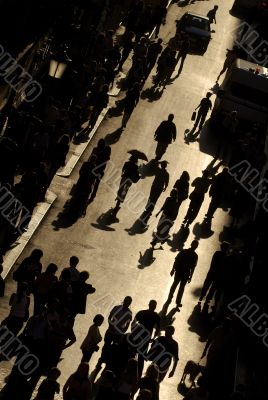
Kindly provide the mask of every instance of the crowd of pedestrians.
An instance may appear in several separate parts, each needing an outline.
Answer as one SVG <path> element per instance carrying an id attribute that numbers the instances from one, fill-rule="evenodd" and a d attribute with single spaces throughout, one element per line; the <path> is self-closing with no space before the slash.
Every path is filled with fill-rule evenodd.
<path id="1" fill-rule="evenodd" d="M 174 376 L 179 360 L 179 346 L 173 325 L 162 326 L 161 313 L 156 311 L 158 303 L 153 299 L 149 300 L 148 309 L 139 311 L 135 316 L 131 311 L 132 297 L 126 296 L 121 303 L 113 307 L 108 316 L 96 314 L 81 345 L 81 362 L 61 389 L 57 381 L 61 374 L 58 364 L 65 349 L 73 345 L 77 339 L 73 328 L 77 314 L 86 314 L 87 297 L 97 291 L 89 282 L 88 271 L 79 271 L 79 257 L 71 256 L 67 267 L 58 274 L 58 266 L 51 262 L 44 271 L 42 263 L 43 251 L 35 248 L 30 256 L 24 259 L 13 274 L 18 289 L 11 296 L 9 302 L 10 310 L 0 327 L 1 361 L 20 357 L 14 348 L 6 357 L 4 351 L 10 338 L 2 334 L 5 328 L 38 359 L 38 366 L 27 375 L 22 373 L 16 361 L 1 394 L 3 399 L 30 400 L 42 374 L 47 376 L 38 387 L 35 400 L 52 400 L 62 390 L 64 400 L 131 400 L 135 397 L 140 400 L 159 400 L 159 386 L 164 379 Z M 175 42 L 180 44 L 177 49 L 170 44 L 164 48 L 162 39 L 158 38 L 161 25 L 166 22 L 166 3 L 151 7 L 140 1 L 134 1 L 124 21 L 125 34 L 115 42 L 114 31 L 108 29 L 102 33 L 93 33 L 82 67 L 73 59 L 75 67 L 63 83 L 70 89 L 55 92 L 50 81 L 46 82 L 44 93 L 33 105 L 13 108 L 8 120 L 8 126 L 0 143 L 0 180 L 15 200 L 7 210 L 8 219 L 1 215 L 0 228 L 0 258 L 17 237 L 21 215 L 17 210 L 21 203 L 32 216 L 36 205 L 45 198 L 46 192 L 56 172 L 65 165 L 71 142 L 76 143 L 86 139 L 109 102 L 109 90 L 114 84 L 116 73 L 125 68 L 125 62 L 131 53 L 132 63 L 126 74 L 124 91 L 122 129 L 126 127 L 128 121 L 139 100 L 142 86 L 155 66 L 156 73 L 152 86 L 165 88 L 180 61 L 177 77 L 181 72 L 190 47 L 190 37 L 177 32 Z M 158 244 L 170 243 L 170 232 L 176 221 L 182 201 L 191 200 L 181 228 L 185 233 L 197 217 L 206 196 L 211 198 L 202 226 L 207 230 L 218 208 L 229 208 L 233 221 L 232 232 L 214 254 L 201 290 L 197 306 L 207 308 L 212 304 L 211 323 L 213 329 L 208 337 L 201 359 L 207 357 L 198 379 L 185 395 L 185 399 L 200 399 L 207 400 L 235 398 L 228 387 L 219 394 L 223 375 L 234 362 L 241 328 L 237 320 L 228 308 L 228 304 L 246 291 L 255 292 L 250 279 L 252 257 L 256 254 L 255 235 L 261 235 L 262 211 L 258 215 L 257 223 L 253 220 L 254 200 L 248 192 L 242 190 L 236 175 L 230 173 L 233 166 L 245 159 L 260 171 L 266 162 L 263 152 L 265 136 L 260 126 L 256 125 L 246 134 L 240 131 L 236 109 L 223 120 L 224 128 L 235 138 L 231 149 L 220 143 L 217 157 L 220 162 L 216 169 L 207 168 L 197 178 L 190 177 L 188 171 L 183 171 L 169 192 L 169 181 L 168 162 L 162 159 L 169 145 L 176 141 L 177 130 L 172 113 L 157 127 L 154 134 L 156 145 L 154 164 L 157 168 L 145 210 L 139 219 L 145 230 L 162 192 L 168 192 L 162 207 L 157 213 L 160 217 L 151 242 L 151 252 Z M 70 215 L 79 212 L 85 215 L 88 204 L 93 201 L 111 155 L 111 147 L 101 138 L 88 160 L 83 163 L 69 206 Z M 186 285 L 190 284 L 198 264 L 198 252 L 199 240 L 194 239 L 188 248 L 179 248 L 170 272 L 172 281 L 166 305 L 170 305 L 177 290 L 175 312 L 180 312 Z M 118 213 L 123 203 L 128 201 L 128 190 L 142 178 L 138 162 L 141 155 L 133 152 L 123 166 L 113 214 Z M 196 108 L 193 131 L 196 139 L 201 131 L 212 108 L 212 93 L 208 92 Z M 235 48 L 228 51 L 226 60 L 217 80 L 231 66 L 237 55 Z M 211 23 L 216 23 L 217 5 L 208 14 Z M 91 364 L 92 355 L 97 352 L 100 357 L 94 370 Z M 74 72 L 80 75 L 76 86 L 66 85 L 73 80 Z M 5 282 L 0 278 L 0 296 L 4 296 Z M 104 366 L 98 382 L 92 381 L 92 375 L 97 375 Z M 154 29 L 154 41 L 145 35 Z M 101 327 L 106 321 L 109 326 L 104 334 Z M 18 219 L 12 226 L 10 221 L 12 214 Z M 22 227 L 22 231 L 27 230 L 29 219 Z M 255 228 L 245 234 L 250 223 Z"/>

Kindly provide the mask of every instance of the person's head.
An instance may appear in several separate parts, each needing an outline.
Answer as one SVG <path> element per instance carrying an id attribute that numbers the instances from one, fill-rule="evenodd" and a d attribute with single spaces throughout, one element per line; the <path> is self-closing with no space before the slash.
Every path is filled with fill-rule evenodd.
<path id="1" fill-rule="evenodd" d="M 62 281 L 69 282 L 71 279 L 71 271 L 70 273 L 69 269 L 65 268 L 61 273 L 60 278 Z"/>
<path id="2" fill-rule="evenodd" d="M 176 189 L 172 189 L 170 195 L 170 197 L 175 198 L 177 197 L 177 190 Z"/>
<path id="3" fill-rule="evenodd" d="M 154 364 L 150 364 L 147 369 L 146 372 L 146 377 L 150 378 L 155 381 L 158 382 L 159 380 L 159 370 L 158 366 Z"/>
<path id="4" fill-rule="evenodd" d="M 58 368 L 54 367 L 53 368 L 52 367 L 48 373 L 48 379 L 51 380 L 56 381 L 59 377 L 61 375 L 61 371 Z"/>
<path id="5" fill-rule="evenodd" d="M 162 161 L 160 164 L 162 168 L 162 169 L 166 169 L 167 167 L 168 162 L 166 161 Z"/>
<path id="6" fill-rule="evenodd" d="M 227 167 L 225 167 L 224 169 L 223 167 L 222 174 L 227 175 L 229 171 Z"/>
<path id="7" fill-rule="evenodd" d="M 146 389 L 141 389 L 138 395 L 136 400 L 151 400 L 152 398 L 152 392 L 150 390 Z"/>
<path id="8" fill-rule="evenodd" d="M 126 296 L 123 301 L 123 306 L 127 308 L 131 305 L 132 301 L 132 297 L 130 296 Z"/>
<path id="9" fill-rule="evenodd" d="M 196 250 L 199 244 L 200 243 L 196 240 L 193 240 L 191 244 L 191 248 L 192 250 Z"/>
<path id="10" fill-rule="evenodd" d="M 102 137 L 98 142 L 97 146 L 99 150 L 103 150 L 104 149 L 106 144 L 105 145 L 105 141 Z"/>
<path id="11" fill-rule="evenodd" d="M 88 272 L 89 271 L 84 271 L 80 272 L 79 276 L 79 280 L 82 282 L 86 282 L 88 279 L 90 275 Z"/>
<path id="12" fill-rule="evenodd" d="M 168 121 L 173 121 L 174 117 L 174 114 L 169 114 L 168 119 Z"/>
<path id="13" fill-rule="evenodd" d="M 150 299 L 149 306 L 149 310 L 151 311 L 155 311 L 156 307 L 157 307 L 157 303 L 156 300 L 152 299 L 151 301 Z"/>
<path id="14" fill-rule="evenodd" d="M 43 251 L 40 249 L 34 249 L 31 254 L 30 257 L 32 259 L 35 261 L 40 261 L 40 259 L 41 259 L 43 255 Z"/>
<path id="15" fill-rule="evenodd" d="M 76 268 L 79 262 L 79 258 L 76 256 L 71 256 L 69 262 L 70 266 L 74 268 Z"/>
<path id="16" fill-rule="evenodd" d="M 56 264 L 52 263 L 51 263 L 47 266 L 46 271 L 47 274 L 55 275 L 56 271 L 57 273 L 58 268 Z"/>
<path id="17" fill-rule="evenodd" d="M 86 380 L 88 379 L 89 371 L 89 364 L 85 362 L 82 362 L 78 367 L 76 372 L 75 373 L 76 377 L 80 380 Z"/>
<path id="18" fill-rule="evenodd" d="M 189 181 L 190 179 L 189 173 L 187 171 L 183 171 L 182 176 L 181 174 L 181 179 L 186 180 L 184 181 Z"/>
<path id="19" fill-rule="evenodd" d="M 157 42 L 158 44 L 162 44 L 163 42 L 163 41 L 160 37 Z"/>
<path id="20" fill-rule="evenodd" d="M 103 324 L 104 320 L 104 316 L 100 314 L 98 314 L 94 317 L 93 322 L 94 324 L 99 327 L 100 326 Z"/>
<path id="21" fill-rule="evenodd" d="M 137 163 L 138 161 L 138 157 L 136 155 L 132 154 L 129 160 L 130 161 L 134 163 Z"/>
<path id="22" fill-rule="evenodd" d="M 26 293 L 28 289 L 28 284 L 25 282 L 19 282 L 17 288 L 17 294 L 21 295 L 22 294 L 26 294 Z"/>
<path id="23" fill-rule="evenodd" d="M 222 252 L 224 253 L 228 253 L 226 252 L 228 251 L 230 247 L 230 243 L 229 243 L 225 241 L 223 242 L 222 242 L 220 247 Z"/>
<path id="24" fill-rule="evenodd" d="M 206 97 L 209 98 L 213 95 L 212 94 L 211 92 L 207 92 Z"/>
<path id="25" fill-rule="evenodd" d="M 216 10 L 219 8 L 218 5 L 215 5 L 214 8 Z"/>
<path id="26" fill-rule="evenodd" d="M 168 325 L 165 329 L 165 336 L 170 337 L 172 337 L 174 335 L 175 331 L 175 330 L 174 326 L 170 325 Z"/>

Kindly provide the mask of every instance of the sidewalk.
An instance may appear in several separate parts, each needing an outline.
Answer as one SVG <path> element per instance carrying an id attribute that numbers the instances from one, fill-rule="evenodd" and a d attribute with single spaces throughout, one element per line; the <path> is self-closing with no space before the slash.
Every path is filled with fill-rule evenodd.
<path id="1" fill-rule="evenodd" d="M 2 276 L 5 278 L 16 262 L 46 215 L 57 198 L 57 195 L 48 190 L 46 196 L 46 201 L 37 205 L 27 231 L 14 243 L 12 248 L 5 254 L 3 264 L 4 270 Z M 71 174 L 80 159 L 87 148 L 111 106 L 113 101 L 110 100 L 107 108 L 102 111 L 93 129 L 90 133 L 89 138 L 86 142 L 76 145 L 72 144 L 68 156 L 66 165 L 55 175 L 68 178 Z M 108 93 L 111 98 L 115 98 L 119 94 L 121 90 L 120 86 L 117 86 L 117 82 L 122 80 L 125 76 L 121 71 L 117 76 L 112 90 Z M 169 0 L 167 7 L 168 9 L 173 0 Z M 155 28 L 150 35 L 150 38 L 154 35 Z M 117 32 L 120 32 L 121 27 L 119 27 Z"/>

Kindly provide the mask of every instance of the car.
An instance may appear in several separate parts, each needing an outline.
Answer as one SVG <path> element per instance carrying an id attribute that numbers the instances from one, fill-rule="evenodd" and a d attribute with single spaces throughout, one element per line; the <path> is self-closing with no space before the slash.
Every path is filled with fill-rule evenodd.
<path id="1" fill-rule="evenodd" d="M 207 48 L 212 37 L 211 33 L 215 32 L 211 30 L 209 19 L 208 17 L 196 14 L 190 12 L 186 12 L 181 19 L 176 21 L 177 29 L 177 34 L 182 34 L 180 33 L 188 34 L 190 41 L 190 52 L 204 54 Z"/>
<path id="2" fill-rule="evenodd" d="M 241 19 L 248 18 L 252 18 L 253 15 L 255 19 L 259 19 L 259 17 L 263 16 L 264 12 L 267 16 L 268 8 L 268 0 L 235 0 L 230 12 L 231 15 Z"/>

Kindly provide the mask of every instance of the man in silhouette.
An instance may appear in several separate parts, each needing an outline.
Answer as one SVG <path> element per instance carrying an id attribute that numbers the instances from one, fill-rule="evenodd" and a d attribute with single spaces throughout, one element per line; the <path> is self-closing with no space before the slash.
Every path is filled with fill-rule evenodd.
<path id="1" fill-rule="evenodd" d="M 128 329 L 132 319 L 132 312 L 129 308 L 132 302 L 132 298 L 130 296 L 126 296 L 124 299 L 122 304 L 114 306 L 110 313 L 108 318 L 109 326 L 105 334 L 104 340 L 104 344 L 101 356 L 97 364 L 96 368 L 100 368 L 102 363 L 107 361 L 109 357 L 109 353 L 110 349 L 113 344 L 118 344 Z"/>
<path id="2" fill-rule="evenodd" d="M 155 132 L 155 133 L 154 137 L 158 144 L 157 143 L 156 154 L 156 159 L 159 160 L 161 159 L 163 155 L 166 151 L 169 144 L 170 144 L 176 140 L 176 126 L 174 122 L 173 123 L 174 118 L 174 114 L 169 114 L 168 119 L 169 120 L 162 121 Z"/>
<path id="3" fill-rule="evenodd" d="M 175 332 L 175 328 L 170 325 L 165 328 L 165 336 L 160 336 L 154 340 L 149 351 L 148 356 L 149 360 L 156 364 L 159 369 L 159 382 L 162 382 L 166 375 L 170 366 L 171 366 L 173 359 L 173 365 L 172 369 L 169 374 L 169 378 L 173 376 L 175 372 L 179 359 L 179 349 L 178 342 L 172 338 Z M 165 360 L 159 355 L 164 351 Z"/>
<path id="4" fill-rule="evenodd" d="M 175 259 L 170 275 L 173 276 L 174 274 L 174 281 L 171 287 L 168 299 L 170 302 L 178 285 L 180 284 L 176 300 L 177 309 L 182 306 L 181 302 L 186 284 L 191 282 L 192 277 L 196 266 L 198 261 L 198 256 L 195 250 L 196 250 L 199 244 L 197 240 L 193 240 L 189 249 L 184 249 L 180 252 L 178 254 Z"/>
<path id="5" fill-rule="evenodd" d="M 222 283 L 224 274 L 224 269 L 226 262 L 226 258 L 228 251 L 230 247 L 229 243 L 223 242 L 221 245 L 220 250 L 216 251 L 213 256 L 211 262 L 209 270 L 203 284 L 201 294 L 199 299 L 200 303 L 206 296 L 206 303 L 210 302 Z"/>
<path id="6" fill-rule="evenodd" d="M 212 180 L 211 180 L 209 171 L 205 170 L 203 171 L 203 175 L 202 177 L 198 177 L 193 181 L 191 186 L 195 188 L 191 193 L 189 197 L 190 201 L 189 207 L 186 215 L 184 219 L 183 224 L 187 224 L 186 225 L 187 228 L 194 220 L 197 216 L 202 204 L 204 200 L 205 195 L 208 190 Z"/>
<path id="7" fill-rule="evenodd" d="M 160 164 L 161 168 L 158 168 L 158 169 L 153 182 L 148 200 L 145 209 L 144 213 L 142 215 L 141 220 L 145 223 L 147 223 L 149 219 L 162 192 L 165 192 L 167 187 L 168 187 L 169 181 L 169 174 L 166 169 L 168 162 L 163 160 Z"/>
<path id="8" fill-rule="evenodd" d="M 155 310 L 158 303 L 154 300 L 150 300 L 148 309 L 139 311 L 136 315 L 132 323 L 132 331 L 128 338 L 131 343 L 132 339 L 135 346 L 135 337 L 140 334 L 142 338 L 142 332 L 144 336 L 143 344 L 139 345 L 138 360 L 138 368 L 139 376 L 141 376 L 143 369 L 145 360 L 143 354 L 147 352 L 151 339 L 157 337 L 160 332 L 160 317 Z"/>
<path id="9" fill-rule="evenodd" d="M 210 99 L 211 95 L 212 97 L 212 92 L 208 92 L 205 97 L 201 100 L 200 104 L 197 106 L 195 110 L 196 110 L 198 109 L 198 113 L 195 121 L 194 128 L 195 130 L 199 124 L 198 130 L 200 131 L 202 128 L 206 119 L 208 113 L 211 108 L 212 110 L 212 103 Z"/>
<path id="10" fill-rule="evenodd" d="M 228 168 L 224 168 L 221 173 L 217 174 L 214 178 L 211 185 L 210 189 L 209 194 L 211 198 L 211 201 L 206 214 L 206 218 L 210 220 L 212 219 L 214 214 L 216 210 L 220 206 L 226 195 L 230 186 L 231 182 L 231 178 L 228 172 Z"/>
<path id="11" fill-rule="evenodd" d="M 185 60 L 190 49 L 190 43 L 189 36 L 186 34 L 184 34 L 179 52 L 177 58 L 177 64 L 179 60 L 181 60 L 180 67 L 179 67 L 177 75 L 181 75 L 180 74 L 183 68 Z"/>
<path id="12" fill-rule="evenodd" d="M 210 24 L 215 23 L 216 25 L 216 15 L 218 8 L 217 4 L 216 6 L 215 4 L 214 8 L 208 11 L 207 16 L 209 19 Z"/>

